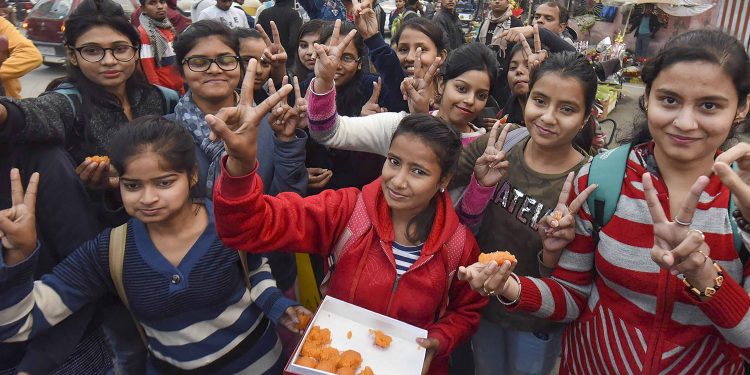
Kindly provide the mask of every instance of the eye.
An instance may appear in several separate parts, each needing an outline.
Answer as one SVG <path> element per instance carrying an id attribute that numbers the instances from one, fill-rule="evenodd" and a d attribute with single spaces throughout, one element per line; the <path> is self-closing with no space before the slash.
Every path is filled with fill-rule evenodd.
<path id="1" fill-rule="evenodd" d="M 408 53 L 408 49 L 407 48 L 399 47 L 397 51 L 398 53 L 402 54 L 406 54 Z"/>
<path id="2" fill-rule="evenodd" d="M 534 103 L 535 103 L 540 106 L 543 106 L 545 103 L 544 99 L 540 98 L 535 98 L 533 99 Z"/>
<path id="3" fill-rule="evenodd" d="M 563 106 L 561 109 L 561 111 L 566 113 L 568 114 L 576 112 L 574 111 L 576 110 L 572 107 L 568 106 Z"/>
<path id="4" fill-rule="evenodd" d="M 412 168 L 412 173 L 413 173 L 420 176 L 425 176 L 428 174 L 423 170 L 418 168 L 414 168 L 413 170 Z"/>
<path id="5" fill-rule="evenodd" d="M 308 44 L 303 42 L 304 43 L 300 43 L 299 46 L 299 48 L 306 49 L 308 46 Z"/>
<path id="6" fill-rule="evenodd" d="M 133 191 L 137 190 L 140 186 L 140 184 L 139 183 L 131 182 L 122 182 L 122 186 L 127 190 L 129 191 Z"/>
<path id="7" fill-rule="evenodd" d="M 466 88 L 462 85 L 455 85 L 455 89 L 460 93 L 464 93 L 466 92 Z"/>
<path id="8" fill-rule="evenodd" d="M 157 181 L 156 184 L 158 188 L 166 188 L 171 187 L 174 182 L 174 180 L 159 180 L 161 181 Z"/>
<path id="9" fill-rule="evenodd" d="M 400 161 L 397 159 L 392 157 L 388 159 L 389 163 L 393 166 L 396 167 L 400 165 Z"/>
<path id="10" fill-rule="evenodd" d="M 702 104 L 702 109 L 709 111 L 712 111 L 718 109 L 718 105 L 714 103 L 707 102 Z"/>
<path id="11" fill-rule="evenodd" d="M 675 105 L 679 103 L 678 102 L 675 98 L 667 96 L 660 99 L 663 104 L 669 106 Z"/>
<path id="12" fill-rule="evenodd" d="M 482 92 L 477 95 L 477 98 L 482 101 L 486 101 L 488 98 L 488 93 L 486 92 Z"/>

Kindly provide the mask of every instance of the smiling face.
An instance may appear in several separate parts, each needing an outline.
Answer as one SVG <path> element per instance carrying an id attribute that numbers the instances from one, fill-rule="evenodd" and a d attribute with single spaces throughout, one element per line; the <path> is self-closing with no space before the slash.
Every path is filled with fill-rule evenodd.
<path id="1" fill-rule="evenodd" d="M 240 55 L 243 64 L 249 63 L 249 58 L 254 58 L 259 61 L 256 65 L 256 72 L 254 86 L 256 90 L 263 86 L 269 78 L 271 73 L 271 64 L 263 56 L 263 52 L 266 47 L 265 43 L 262 39 L 254 38 L 243 38 L 240 42 Z"/>
<path id="2" fill-rule="evenodd" d="M 414 72 L 414 64 L 416 60 L 416 56 L 417 48 L 422 47 L 421 61 L 422 67 L 426 69 L 433 63 L 438 56 L 441 56 L 444 60 L 447 53 L 444 51 L 438 51 L 436 46 L 432 40 L 425 34 L 413 28 L 405 28 L 401 34 L 398 43 L 395 47 L 397 56 L 401 65 L 407 76 L 413 76 Z"/>
<path id="3" fill-rule="evenodd" d="M 489 96 L 490 82 L 489 74 L 485 71 L 471 70 L 447 81 L 442 87 L 441 93 L 442 97 L 439 104 L 439 116 L 460 129 L 464 127 L 480 113 L 485 106 Z"/>
<path id="4" fill-rule="evenodd" d="M 520 49 L 512 57 L 510 62 L 507 76 L 508 80 L 508 85 L 512 93 L 517 96 L 523 98 L 528 94 L 529 90 L 530 70 L 529 72 L 528 63 Z"/>
<path id="5" fill-rule="evenodd" d="M 354 43 L 353 42 L 348 44 L 345 50 L 343 51 L 339 65 L 334 76 L 334 80 L 336 87 L 342 87 L 348 84 L 354 76 L 361 68 L 361 61 L 360 56 Z M 330 43 L 330 38 L 324 42 L 327 44 Z"/>
<path id="6" fill-rule="evenodd" d="M 529 95 L 524 114 L 525 122 L 533 141 L 541 147 L 554 148 L 569 146 L 576 135 L 582 128 L 587 117 L 585 104 L 584 89 L 580 81 L 574 78 L 561 76 L 553 71 L 545 74 L 536 81 Z"/>
<path id="7" fill-rule="evenodd" d="M 405 133 L 396 137 L 392 143 L 385 163 L 382 170 L 381 179 L 381 186 L 387 203 L 393 215 L 412 217 L 426 208 L 439 189 L 447 186 L 447 178 L 441 178 L 441 170 L 437 154 L 433 150 L 431 146 L 413 134 Z"/>
<path id="8" fill-rule="evenodd" d="M 560 22 L 560 12 L 559 8 L 550 6 L 542 3 L 537 9 L 534 15 L 533 23 L 545 28 L 556 34 L 562 33 L 567 25 Z"/>
<path id="9" fill-rule="evenodd" d="M 298 42 L 298 46 L 297 55 L 300 61 L 308 70 L 313 71 L 315 63 L 314 55 L 314 51 L 313 44 L 319 41 L 320 35 L 317 33 L 310 33 L 304 35 L 300 38 Z"/>
<path id="10" fill-rule="evenodd" d="M 123 87 L 128 79 L 131 77 L 135 70 L 138 62 L 138 52 L 135 50 L 134 57 L 127 61 L 120 61 L 114 58 L 112 51 L 106 51 L 104 57 L 99 62 L 89 62 L 82 58 L 79 52 L 68 49 L 68 57 L 71 64 L 80 68 L 83 75 L 92 82 L 102 87 L 107 91 L 114 92 Z M 133 45 L 127 36 L 107 26 L 95 26 L 79 36 L 74 47 L 77 48 L 88 46 L 107 48 L 113 48 L 119 46 L 131 46 Z"/>
<path id="11" fill-rule="evenodd" d="M 167 5 L 166 0 L 147 0 L 144 4 L 143 9 L 143 13 L 149 17 L 158 21 L 163 21 L 167 16 Z"/>
<path id="12" fill-rule="evenodd" d="M 185 209 L 190 209 L 189 191 L 191 187 L 190 180 L 187 173 L 174 171 L 161 167 L 166 164 L 161 156 L 148 149 L 137 154 L 128 160 L 125 168 L 125 172 L 120 178 L 120 189 L 123 205 L 127 213 L 146 224 L 167 222 L 183 213 Z"/>
<path id="13" fill-rule="evenodd" d="M 207 71 L 197 72 L 191 71 L 186 62 L 183 66 L 183 70 L 186 82 L 191 91 L 193 96 L 209 102 L 223 101 L 234 95 L 234 91 L 240 80 L 241 71 L 238 64 L 236 68 L 229 71 L 225 71 L 219 68 L 217 64 L 213 63 Z M 193 48 L 186 54 L 186 58 L 199 57 L 215 58 L 221 56 L 235 56 L 236 54 L 234 50 L 223 42 L 222 39 L 216 36 L 209 36 L 198 41 Z"/>
<path id="14" fill-rule="evenodd" d="M 679 62 L 662 70 L 655 79 L 646 98 L 649 130 L 656 145 L 655 151 L 657 155 L 681 162 L 689 163 L 713 158 L 717 149 L 724 143 L 736 118 L 747 116 L 748 105 L 738 109 L 739 100 L 736 89 L 730 77 L 716 63 L 700 62 Z M 685 77 L 691 77 L 688 81 Z"/>

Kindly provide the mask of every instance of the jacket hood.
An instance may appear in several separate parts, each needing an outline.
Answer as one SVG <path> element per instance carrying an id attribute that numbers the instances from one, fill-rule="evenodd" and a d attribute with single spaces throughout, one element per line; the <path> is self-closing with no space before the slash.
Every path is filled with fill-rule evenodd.
<path id="1" fill-rule="evenodd" d="M 428 256 L 437 252 L 450 238 L 460 227 L 459 219 L 453 208 L 453 204 L 448 191 L 442 193 L 438 193 L 438 198 L 435 219 L 431 230 L 426 240 L 421 253 Z M 381 183 L 381 178 L 379 178 L 362 188 L 363 199 L 369 217 L 379 237 L 384 241 L 393 242 L 394 238 L 393 226 L 390 216 L 390 209 L 384 196 Z"/>

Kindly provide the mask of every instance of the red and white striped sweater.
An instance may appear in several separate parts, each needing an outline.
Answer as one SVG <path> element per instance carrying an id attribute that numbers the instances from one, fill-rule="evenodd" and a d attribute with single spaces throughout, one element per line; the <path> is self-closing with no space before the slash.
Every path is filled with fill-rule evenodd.
<path id="1" fill-rule="evenodd" d="M 750 264 L 742 264 L 734 247 L 728 207 L 729 191 L 715 175 L 702 195 L 691 226 L 704 232 L 711 254 L 724 271 L 726 280 L 715 296 L 705 302 L 700 302 L 691 295 L 680 280 L 655 264 L 649 256 L 653 241 L 652 222 L 642 188 L 641 177 L 647 170 L 647 160 L 654 164 L 649 145 L 641 145 L 631 150 L 621 194 L 614 217 L 601 231 L 599 244 L 593 240 L 591 218 L 587 205 L 580 210 L 577 218 L 575 239 L 564 251 L 553 277 L 543 279 L 521 278 L 522 296 L 516 308 L 553 320 L 571 322 L 564 335 L 561 374 L 743 374 L 743 356 L 750 359 Z M 664 211 L 669 216 L 667 187 L 650 166 Z M 585 166 L 579 173 L 572 195 L 576 195 L 587 186 L 589 168 Z M 747 247 L 750 234 L 742 232 Z"/>

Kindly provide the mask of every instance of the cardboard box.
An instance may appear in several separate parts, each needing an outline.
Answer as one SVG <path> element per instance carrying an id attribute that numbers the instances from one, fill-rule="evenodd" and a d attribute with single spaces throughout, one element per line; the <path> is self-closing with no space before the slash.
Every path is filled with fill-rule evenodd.
<path id="1" fill-rule="evenodd" d="M 420 375 L 427 351 L 416 343 L 416 338 L 427 338 L 427 331 L 422 329 L 329 296 L 326 296 L 308 327 L 300 343 L 295 350 L 285 370 L 287 374 L 310 375 L 324 375 L 329 373 L 293 364 L 298 358 L 301 345 L 307 337 L 311 328 L 316 325 L 322 329 L 327 327 L 331 332 L 331 346 L 342 352 L 349 349 L 358 351 L 362 356 L 363 361 L 357 372 L 369 366 L 376 375 Z M 373 336 L 369 334 L 369 329 L 380 330 L 393 338 L 389 349 L 382 349 L 375 346 Z M 351 330 L 351 339 L 346 337 Z"/>

